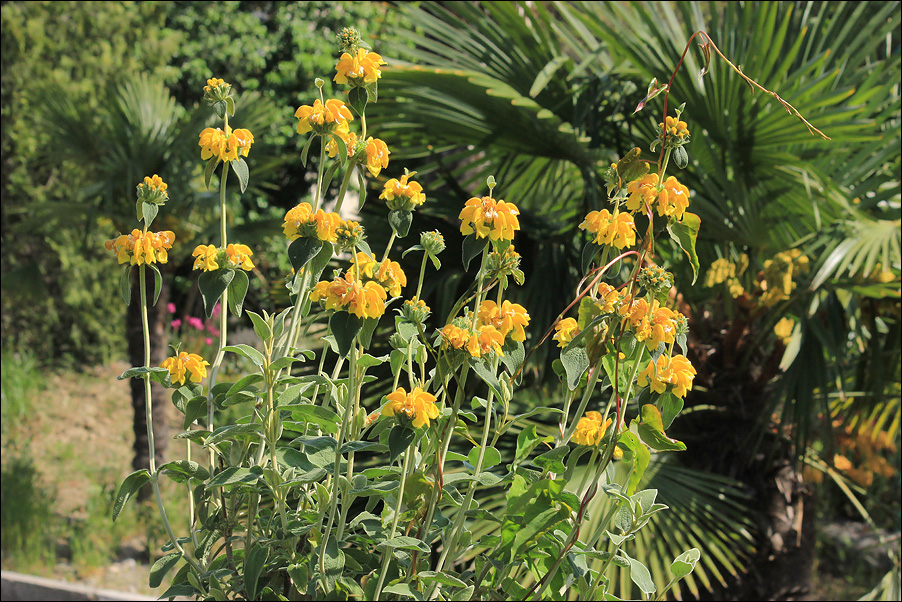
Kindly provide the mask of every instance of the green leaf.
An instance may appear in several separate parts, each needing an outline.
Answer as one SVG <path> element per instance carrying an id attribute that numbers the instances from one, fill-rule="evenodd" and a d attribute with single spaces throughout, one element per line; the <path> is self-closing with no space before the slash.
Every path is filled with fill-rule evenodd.
<path id="1" fill-rule="evenodd" d="M 676 581 L 689 575 L 694 569 L 700 557 L 700 552 L 697 548 L 693 548 L 679 555 L 671 565 L 671 571 Z"/>
<path id="2" fill-rule="evenodd" d="M 313 140 L 319 136 L 312 133 L 308 138 L 302 150 L 300 157 L 302 165 L 306 168 L 308 157 L 309 151 L 311 147 Z"/>
<path id="3" fill-rule="evenodd" d="M 417 575 L 420 580 L 428 582 L 435 582 L 456 587 L 466 587 L 466 583 L 458 578 L 444 572 L 428 571 L 422 571 Z"/>
<path id="4" fill-rule="evenodd" d="M 489 385 L 498 397 L 503 397 L 502 392 L 501 385 L 497 377 L 489 360 L 485 357 L 479 358 L 471 358 L 470 364 L 474 371 L 479 377 L 484 382 Z"/>
<path id="5" fill-rule="evenodd" d="M 145 228 L 149 228 L 151 224 L 157 215 L 159 210 L 159 206 L 153 203 L 143 202 L 141 204 L 142 217 L 145 224 Z"/>
<path id="6" fill-rule="evenodd" d="M 234 345 L 223 347 L 222 352 L 230 351 L 243 356 L 251 360 L 257 367 L 262 367 L 265 361 L 264 356 L 257 349 L 245 344 L 240 344 L 238 345 Z"/>
<path id="7" fill-rule="evenodd" d="M 630 564 L 630 578 L 646 596 L 655 593 L 656 587 L 646 566 L 637 560 L 633 559 L 625 552 L 621 550 L 621 554 L 626 557 Z"/>
<path id="8" fill-rule="evenodd" d="M 262 475 L 262 469 L 255 471 L 246 468 L 234 467 L 229 467 L 214 476 L 207 484 L 208 487 L 219 487 L 241 483 L 248 484 L 256 483 Z"/>
<path id="9" fill-rule="evenodd" d="M 233 97 L 229 96 L 225 99 L 227 113 L 231 116 L 234 116 L 235 112 L 235 103 Z"/>
<path id="10" fill-rule="evenodd" d="M 158 472 L 166 474 L 175 481 L 179 483 L 183 482 L 189 478 L 194 478 L 203 481 L 207 480 L 210 475 L 206 469 L 196 462 L 187 460 L 180 460 L 166 463 L 158 468 Z"/>
<path id="11" fill-rule="evenodd" d="M 155 306 L 158 300 L 161 291 L 162 283 L 162 277 L 160 272 L 156 265 L 152 264 L 148 264 L 152 271 L 154 275 L 154 292 L 153 301 L 152 305 Z"/>
<path id="12" fill-rule="evenodd" d="M 646 175 L 649 170 L 649 163 L 639 158 L 642 152 L 640 148 L 634 147 L 621 159 L 617 162 L 617 173 L 623 186 Z"/>
<path id="13" fill-rule="evenodd" d="M 404 583 L 396 583 L 384 587 L 383 593 L 388 594 L 392 594 L 415 599 L 413 600 L 421 601 L 425 599 L 423 594 L 413 588 L 410 584 Z"/>
<path id="14" fill-rule="evenodd" d="M 248 595 L 248 599 L 253 600 L 257 599 L 257 584 L 261 573 L 269 554 L 269 547 L 255 543 L 245 559 L 244 583 Z"/>
<path id="15" fill-rule="evenodd" d="M 219 427 L 204 441 L 204 446 L 208 447 L 225 440 L 233 440 L 250 436 L 255 437 L 259 435 L 262 429 L 262 425 L 258 423 L 251 423 L 247 424 L 232 424 Z"/>
<path id="16" fill-rule="evenodd" d="M 550 450 L 536 457 L 532 462 L 548 472 L 559 473 L 563 473 L 566 469 L 563 460 L 569 451 L 569 447 L 565 446 L 561 446 Z"/>
<path id="17" fill-rule="evenodd" d="M 692 284 L 695 285 L 699 270 L 699 260 L 696 251 L 696 242 L 700 227 L 700 218 L 695 214 L 688 212 L 684 212 L 681 221 L 670 224 L 666 227 L 671 237 L 684 252 L 689 259 L 693 270 L 693 277 Z"/>
<path id="18" fill-rule="evenodd" d="M 569 390 L 575 390 L 579 385 L 582 378 L 590 364 L 587 352 L 585 346 L 578 343 L 574 345 L 572 340 L 568 345 L 561 353 L 560 359 L 565 370 L 566 376 L 566 383 Z"/>
<path id="19" fill-rule="evenodd" d="M 489 239 L 487 238 L 478 238 L 475 233 L 474 233 L 464 237 L 462 245 L 462 257 L 464 270 L 469 270 L 468 266 L 473 258 L 482 253 L 488 243 Z"/>
<path id="20" fill-rule="evenodd" d="M 353 87 L 348 93 L 348 106 L 350 106 L 358 116 L 362 116 L 368 102 L 369 94 L 366 88 L 358 87 Z"/>
<path id="21" fill-rule="evenodd" d="M 311 422 L 315 424 L 323 431 L 327 433 L 336 433 L 341 419 L 339 415 L 331 410 L 321 406 L 303 405 L 293 406 L 280 407 L 280 409 L 290 409 L 293 420 Z"/>
<path id="22" fill-rule="evenodd" d="M 399 425 L 395 425 L 390 432 L 388 440 L 389 450 L 389 463 L 393 462 L 397 457 L 409 447 L 416 437 L 416 432 L 412 429 Z"/>
<path id="23" fill-rule="evenodd" d="M 385 548 L 396 549 L 396 548 L 414 550 L 429 553 L 431 550 L 429 546 L 423 541 L 414 537 L 404 536 L 396 536 L 377 545 L 375 549 L 381 549 Z"/>
<path id="24" fill-rule="evenodd" d="M 571 59 L 567 56 L 557 56 L 553 58 L 541 69 L 533 82 L 529 92 L 529 96 L 534 98 L 540 94 L 560 68 Z"/>
<path id="25" fill-rule="evenodd" d="M 219 158 L 215 156 L 209 159 L 206 164 L 204 170 L 204 176 L 205 188 L 209 189 L 211 179 L 216 167 L 219 162 Z"/>
<path id="26" fill-rule="evenodd" d="M 244 299 L 248 290 L 249 283 L 249 279 L 245 271 L 239 269 L 234 271 L 234 276 L 228 287 L 228 302 L 229 308 L 232 314 L 239 317 L 242 315 Z"/>
<path id="27" fill-rule="evenodd" d="M 500 359 L 510 375 L 514 375 L 523 363 L 525 359 L 525 352 L 523 342 L 514 341 L 509 338 L 502 347 L 504 354 Z"/>
<path id="28" fill-rule="evenodd" d="M 543 438 L 537 434 L 535 423 L 530 425 L 522 430 L 518 433 L 514 463 L 521 462 L 526 459 L 535 447 L 542 442 Z"/>
<path id="29" fill-rule="evenodd" d="M 235 270 L 225 269 L 220 269 L 216 270 L 202 272 L 198 278 L 198 286 L 201 292 L 204 303 L 206 317 L 210 318 L 216 304 L 234 277 Z"/>
<path id="30" fill-rule="evenodd" d="M 185 430 L 198 419 L 206 415 L 208 408 L 207 400 L 205 396 L 196 396 L 188 401 L 185 405 L 185 415 L 183 427 Z"/>
<path id="31" fill-rule="evenodd" d="M 499 464 L 502 460 L 501 454 L 495 447 L 486 447 L 483 459 L 483 464 L 480 470 L 486 470 Z M 468 460 L 471 465 L 476 467 L 480 449 L 475 447 L 470 450 L 468 457 Z"/>
<path id="32" fill-rule="evenodd" d="M 641 423 L 632 422 L 637 425 L 638 433 L 643 442 L 656 451 L 684 451 L 687 446 L 683 443 L 665 436 L 662 416 L 657 407 L 651 404 L 646 404 L 642 406 L 640 413 L 642 421 Z"/>
<path id="33" fill-rule="evenodd" d="M 391 210 L 388 215 L 388 221 L 390 225 L 399 238 L 404 238 L 408 234 L 410 226 L 412 222 L 412 212 L 403 210 Z"/>
<path id="34" fill-rule="evenodd" d="M 119 282 L 119 286 L 121 297 L 125 301 L 126 305 L 130 304 L 131 294 L 131 285 L 130 274 L 132 266 L 130 265 L 125 265 L 120 275 Z"/>
<path id="35" fill-rule="evenodd" d="M 316 238 L 306 237 L 302 237 L 294 240 L 289 246 L 288 251 L 288 255 L 290 262 L 296 273 L 300 273 L 301 269 L 311 260 L 319 254 L 324 249 L 324 243 Z"/>
<path id="36" fill-rule="evenodd" d="M 124 380 L 129 378 L 138 377 L 142 378 L 147 374 L 152 381 L 158 382 L 165 387 L 171 387 L 170 374 L 168 369 L 159 367 L 135 367 L 127 370 L 120 375 L 116 380 Z"/>
<path id="37" fill-rule="evenodd" d="M 248 314 L 251 319 L 255 333 L 260 339 L 260 340 L 265 342 L 270 340 L 273 336 L 272 330 L 267 322 L 258 314 L 248 310 Z"/>
<path id="38" fill-rule="evenodd" d="M 165 576 L 178 562 L 182 556 L 180 552 L 173 552 L 158 559 L 152 566 L 150 570 L 149 581 L 149 586 L 152 588 L 160 587 Z"/>
<path id="39" fill-rule="evenodd" d="M 150 474 L 145 468 L 132 473 L 124 480 L 119 489 L 112 507 L 112 520 L 115 522 L 124 506 L 131 497 L 145 484 L 152 478 Z"/>
<path id="40" fill-rule="evenodd" d="M 329 320 L 329 327 L 335 339 L 337 346 L 339 355 L 345 357 L 348 355 L 356 337 L 363 325 L 363 320 L 355 315 L 341 311 L 332 315 Z"/>
<path id="41" fill-rule="evenodd" d="M 631 452 L 631 460 L 633 465 L 631 470 L 626 493 L 628 495 L 632 495 L 635 491 L 650 461 L 650 453 L 648 449 L 636 435 L 629 431 L 625 431 L 620 434 L 618 442 Z M 625 454 L 624 459 L 627 459 Z"/>
<path id="42" fill-rule="evenodd" d="M 324 552 L 323 563 L 325 571 L 325 575 L 326 580 L 333 583 L 342 573 L 345 563 L 345 555 L 339 548 L 336 539 L 334 535 L 330 535 L 329 539 L 327 540 Z"/>
<path id="43" fill-rule="evenodd" d="M 679 414 L 683 408 L 684 404 L 683 400 L 669 392 L 666 392 L 660 396 L 656 402 L 656 406 L 660 409 L 662 417 L 663 429 L 669 428 L 673 421 Z"/>
<path id="44" fill-rule="evenodd" d="M 246 161 L 241 157 L 240 157 L 233 161 L 232 162 L 232 167 L 239 179 L 240 189 L 242 193 L 246 191 L 249 179 L 249 170 Z"/>

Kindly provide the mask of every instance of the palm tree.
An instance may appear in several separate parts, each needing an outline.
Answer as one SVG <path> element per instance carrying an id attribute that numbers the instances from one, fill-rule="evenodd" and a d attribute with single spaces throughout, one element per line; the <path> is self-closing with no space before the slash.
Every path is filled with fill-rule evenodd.
<path id="1" fill-rule="evenodd" d="M 746 574 L 732 595 L 780 597 L 809 587 L 813 506 L 797 470 L 810 440 L 824 433 L 819 418 L 836 414 L 831 402 L 840 394 L 854 425 L 877 419 L 895 436 L 899 429 L 899 404 L 886 395 L 899 380 L 899 65 L 899 3 L 723 3 L 706 9 L 697 3 L 447 3 L 401 8 L 414 27 L 398 33 L 397 54 L 411 60 L 387 70 L 379 109 L 383 128 L 400 132 L 391 142 L 434 179 L 434 219 L 453 218 L 459 205 L 493 172 L 503 196 L 522 207 L 524 236 L 517 245 L 529 267 L 522 299 L 542 331 L 565 305 L 580 271 L 578 222 L 602 201 L 599 171 L 638 142 L 651 139 L 660 116 L 629 116 L 653 76 L 666 82 L 693 31 L 706 30 L 725 56 L 742 65 L 743 72 L 778 93 L 833 139 L 827 143 L 812 135 L 771 97 L 753 91 L 716 56 L 706 77 L 699 79 L 701 53 L 691 49 L 672 86 L 671 104 L 684 102 L 693 133 L 690 169 L 679 177 L 692 189 L 692 207 L 703 219 L 697 250 L 703 265 L 747 255 L 746 288 L 751 291 L 767 260 L 788 249 L 798 249 L 810 259 L 811 269 L 787 298 L 772 306 L 725 297 L 713 288 L 689 287 L 694 275 L 678 267 L 678 284 L 696 335 L 692 347 L 704 389 L 686 400 L 695 410 L 673 424 L 691 448 L 679 459 L 683 489 L 669 499 L 668 528 L 658 532 L 659 563 L 652 566 L 656 582 L 664 583 L 666 554 L 696 536 L 710 560 L 687 587 L 690 592 L 728 585 L 725 573 Z M 752 496 L 744 502 L 757 521 L 754 565 L 744 566 L 751 539 L 725 517 L 743 513 L 718 501 L 717 487 L 705 487 L 703 473 L 723 475 Z M 774 324 L 787 315 L 797 323 L 786 347 L 772 334 Z M 659 244 L 660 261 L 681 265 L 676 251 Z M 675 461 L 660 465 L 653 479 L 673 478 Z"/>

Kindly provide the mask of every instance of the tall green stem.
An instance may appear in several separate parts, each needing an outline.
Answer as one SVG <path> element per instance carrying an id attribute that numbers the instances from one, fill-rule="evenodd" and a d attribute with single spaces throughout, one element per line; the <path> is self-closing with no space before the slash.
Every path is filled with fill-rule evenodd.
<path id="1" fill-rule="evenodd" d="M 155 456 L 155 448 L 153 426 L 151 386 L 149 375 L 145 375 L 145 396 L 146 422 L 151 482 L 155 497 L 156 504 L 166 531 L 174 547 L 199 573 L 204 571 L 198 562 L 183 549 L 173 531 L 164 506 L 160 492 Z M 150 346 L 149 327 L 147 307 L 147 291 L 145 266 L 141 265 L 139 273 L 140 299 L 144 348 L 144 368 L 150 368 Z"/>
<path id="2" fill-rule="evenodd" d="M 413 450 L 409 449 L 404 452 L 405 455 L 401 473 L 401 481 L 395 506 L 393 520 L 388 539 L 390 540 L 394 538 L 399 520 L 406 482 L 407 473 L 409 469 L 410 458 L 414 454 Z M 373 599 L 378 601 L 380 597 L 393 552 L 393 548 L 386 547 L 383 552 L 382 564 L 379 578 Z"/>
<path id="3" fill-rule="evenodd" d="M 215 385 L 220 367 L 224 357 L 224 349 L 227 344 L 227 316 L 228 292 L 226 288 L 220 298 L 220 334 L 217 352 L 210 373 L 208 401 L 208 429 L 212 432 L 214 428 L 214 407 L 212 390 Z M 222 249 L 227 246 L 226 186 L 230 163 L 226 160 L 223 164 L 223 169 L 220 184 L 220 232 Z M 212 469 L 215 451 L 211 448 L 210 453 L 211 467 Z"/>

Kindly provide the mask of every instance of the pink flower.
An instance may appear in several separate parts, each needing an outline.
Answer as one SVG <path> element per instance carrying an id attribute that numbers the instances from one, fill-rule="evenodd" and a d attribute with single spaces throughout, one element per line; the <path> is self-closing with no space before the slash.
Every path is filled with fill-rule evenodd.
<path id="1" fill-rule="evenodd" d="M 215 317 L 214 318 L 219 316 L 221 312 L 221 303 L 217 303 L 214 307 L 213 311 L 212 312 L 212 317 Z"/>
<path id="2" fill-rule="evenodd" d="M 215 327 L 211 324 L 209 324 L 208 326 L 207 324 L 207 329 L 210 334 L 215 337 L 219 337 L 220 335 L 220 330 Z"/>
<path id="3" fill-rule="evenodd" d="M 174 329 L 178 329 L 181 325 L 183 320 L 179 319 L 175 319 L 170 322 L 172 328 Z"/>
<path id="4" fill-rule="evenodd" d="M 203 322 L 200 318 L 194 317 L 188 317 L 187 320 L 189 324 L 193 327 L 198 330 L 204 330 L 204 326 Z"/>
<path id="5" fill-rule="evenodd" d="M 212 345 L 213 343 L 213 339 L 209 337 L 208 336 L 205 340 L 206 344 L 208 345 Z"/>
<path id="6" fill-rule="evenodd" d="M 176 312 L 176 306 L 173 302 L 168 302 L 166 306 L 168 313 L 173 314 Z"/>

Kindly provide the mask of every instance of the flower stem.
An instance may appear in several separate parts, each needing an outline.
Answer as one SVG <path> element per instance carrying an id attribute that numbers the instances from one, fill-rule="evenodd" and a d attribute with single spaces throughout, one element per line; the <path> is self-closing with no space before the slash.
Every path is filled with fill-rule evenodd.
<path id="1" fill-rule="evenodd" d="M 147 431 L 150 475 L 156 502 L 163 524 L 173 546 L 198 572 L 204 572 L 199 563 L 183 549 L 173 531 L 164 506 L 160 492 L 156 465 L 153 426 L 151 386 L 149 374 L 144 374 L 145 388 L 146 426 Z M 150 368 L 150 343 L 147 304 L 147 292 L 145 266 L 141 265 L 139 273 L 140 299 L 144 348 L 144 362 L 145 368 Z"/>
<path id="2" fill-rule="evenodd" d="M 409 449 L 403 454 L 405 455 L 401 473 L 401 481 L 395 506 L 393 520 L 388 539 L 394 538 L 399 520 L 410 459 L 414 452 L 413 450 Z M 382 565 L 379 578 L 373 599 L 378 601 L 382 590 L 393 552 L 393 549 L 386 547 L 383 551 Z"/>

